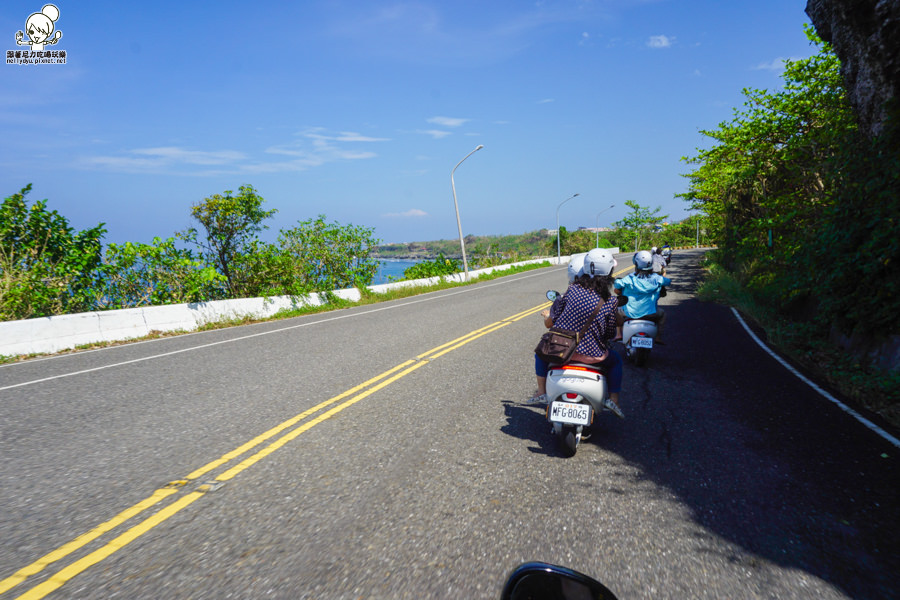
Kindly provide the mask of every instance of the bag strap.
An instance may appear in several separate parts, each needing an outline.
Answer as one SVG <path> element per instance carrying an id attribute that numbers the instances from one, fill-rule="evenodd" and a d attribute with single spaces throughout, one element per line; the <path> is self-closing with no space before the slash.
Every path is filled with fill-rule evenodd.
<path id="1" fill-rule="evenodd" d="M 586 322 L 578 334 L 577 340 L 580 341 L 591 325 L 595 319 L 600 310 L 603 302 L 601 297 L 591 315 Z"/>

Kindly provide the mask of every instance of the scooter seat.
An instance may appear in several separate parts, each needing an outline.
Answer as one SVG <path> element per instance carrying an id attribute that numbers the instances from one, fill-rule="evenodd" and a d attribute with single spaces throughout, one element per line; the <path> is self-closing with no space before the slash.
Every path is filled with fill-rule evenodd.
<path id="1" fill-rule="evenodd" d="M 624 320 L 624 322 L 635 321 L 647 321 L 655 323 L 658 321 L 658 317 L 654 314 L 649 315 L 645 315 L 637 318 L 627 317 Z"/>

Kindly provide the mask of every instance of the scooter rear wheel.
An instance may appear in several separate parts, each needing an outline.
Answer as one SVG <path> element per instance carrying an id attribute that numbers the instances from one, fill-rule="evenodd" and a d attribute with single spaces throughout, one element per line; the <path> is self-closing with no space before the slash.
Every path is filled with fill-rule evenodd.
<path id="1" fill-rule="evenodd" d="M 577 448 L 577 439 L 574 431 L 568 429 L 563 435 L 561 439 L 562 443 L 562 448 L 565 454 L 570 457 L 575 455 Z"/>
<path id="2" fill-rule="evenodd" d="M 642 367 L 646 365 L 649 359 L 650 350 L 646 348 L 635 348 L 634 351 L 634 357 L 636 366 Z"/>

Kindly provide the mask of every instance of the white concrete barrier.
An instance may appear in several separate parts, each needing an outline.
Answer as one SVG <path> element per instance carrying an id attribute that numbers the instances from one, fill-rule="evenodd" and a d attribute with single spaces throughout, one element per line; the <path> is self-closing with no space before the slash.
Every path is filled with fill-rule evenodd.
<path id="1" fill-rule="evenodd" d="M 53 353 L 93 343 L 121 341 L 144 337 L 152 332 L 193 331 L 204 324 L 234 319 L 271 317 L 280 311 L 324 304 L 323 294 L 313 293 L 302 296 L 280 296 L 268 298 L 253 298 L 145 307 L 64 315 L 23 320 L 0 322 L 0 355 L 7 356 Z M 470 271 L 470 278 L 522 265 L 546 262 L 553 264 L 567 264 L 570 256 L 554 257 L 531 260 Z M 441 276 L 422 279 L 369 286 L 373 293 L 384 293 L 391 289 L 414 286 L 434 285 L 442 280 Z M 334 290 L 333 295 L 356 303 L 361 297 L 359 289 Z M 443 280 L 463 282 L 464 273 L 444 276 Z"/>

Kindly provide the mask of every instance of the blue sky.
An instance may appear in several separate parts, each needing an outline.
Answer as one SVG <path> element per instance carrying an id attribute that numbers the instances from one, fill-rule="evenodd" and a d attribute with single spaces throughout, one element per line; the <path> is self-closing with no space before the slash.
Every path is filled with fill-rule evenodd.
<path id="1" fill-rule="evenodd" d="M 31 200 L 46 199 L 79 230 L 106 222 L 106 242 L 148 242 L 155 236 L 168 237 L 190 225 L 189 207 L 208 196 L 251 184 L 277 212 L 265 237 L 323 213 L 329 221 L 371 227 L 384 243 L 457 238 L 457 228 L 450 182 L 451 168 L 479 144 L 485 145 L 458 168 L 454 175 L 464 235 L 510 234 L 555 227 L 558 205 L 577 192 L 559 211 L 560 223 L 569 228 L 610 224 L 626 215 L 625 200 L 633 200 L 678 220 L 687 216 L 685 203 L 673 196 L 686 189 L 688 167 L 680 158 L 710 144 L 698 130 L 713 129 L 743 104 L 742 88 L 779 89 L 782 59 L 808 57 L 813 51 L 803 33 L 805 0 L 731 0 L 351 1 L 230 1 L 76 2 L 59 0 L 56 29 L 64 34 L 53 48 L 68 53 L 65 65 L 0 65 L 0 191 L 4 198 L 32 182 Z M 0 9 L 2 50 L 16 50 L 16 34 L 44 1 L 4 0 Z"/>

